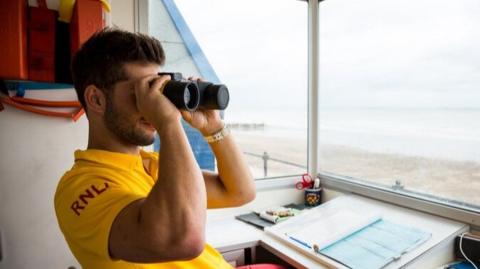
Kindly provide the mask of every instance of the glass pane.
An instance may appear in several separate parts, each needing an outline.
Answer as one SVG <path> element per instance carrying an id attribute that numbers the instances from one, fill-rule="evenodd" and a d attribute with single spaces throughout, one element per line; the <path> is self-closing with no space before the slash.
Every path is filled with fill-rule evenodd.
<path id="1" fill-rule="evenodd" d="M 444 0 L 418 0 L 409 4 L 399 0 L 368 0 L 364 1 L 339 0 L 321 2 L 320 7 L 320 67 L 321 109 L 320 115 L 321 171 L 347 176 L 383 185 L 455 201 L 454 203 L 480 208 L 480 133 L 480 30 L 480 2 L 471 0 L 448 1 Z"/>
<path id="2" fill-rule="evenodd" d="M 185 40 L 168 32 L 168 22 L 158 21 L 151 31 L 163 41 L 167 55 L 167 68 L 171 71 L 178 71 L 190 75 L 198 75 L 205 76 L 201 65 L 196 65 L 197 70 L 187 67 L 188 58 L 198 57 L 195 53 L 203 54 L 220 82 L 228 86 L 230 93 L 230 103 L 224 114 L 224 120 L 228 124 L 247 159 L 256 178 L 284 176 L 304 173 L 307 168 L 307 35 L 307 2 L 291 0 L 247 0 L 243 1 L 223 0 L 178 0 L 173 2 L 195 40 Z M 176 42 L 198 42 L 199 50 L 183 55 L 171 46 Z M 150 8 L 150 20 L 157 20 L 156 15 L 161 16 L 162 3 L 171 1 L 151 1 L 154 11 Z M 173 16 L 172 21 L 178 20 L 178 16 Z"/>

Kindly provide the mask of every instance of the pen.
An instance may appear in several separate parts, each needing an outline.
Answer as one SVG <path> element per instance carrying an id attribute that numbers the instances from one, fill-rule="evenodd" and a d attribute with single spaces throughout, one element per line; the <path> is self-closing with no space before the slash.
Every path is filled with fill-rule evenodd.
<path id="1" fill-rule="evenodd" d="M 306 247 L 310 249 L 313 248 L 307 243 L 302 241 L 291 236 L 289 236 L 287 235 L 288 238 Z"/>
<path id="2" fill-rule="evenodd" d="M 314 187 L 312 188 L 317 189 L 320 187 L 320 179 L 319 178 L 315 178 L 314 183 Z"/>

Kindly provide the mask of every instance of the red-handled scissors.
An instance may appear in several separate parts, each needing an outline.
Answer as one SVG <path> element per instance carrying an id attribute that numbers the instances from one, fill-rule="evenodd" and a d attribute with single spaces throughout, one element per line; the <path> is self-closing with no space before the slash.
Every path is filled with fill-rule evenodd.
<path id="1" fill-rule="evenodd" d="M 297 182 L 295 185 L 295 186 L 298 190 L 302 190 L 306 188 L 313 188 L 314 181 L 313 180 L 311 176 L 307 173 L 306 173 L 302 175 L 302 181 Z"/>

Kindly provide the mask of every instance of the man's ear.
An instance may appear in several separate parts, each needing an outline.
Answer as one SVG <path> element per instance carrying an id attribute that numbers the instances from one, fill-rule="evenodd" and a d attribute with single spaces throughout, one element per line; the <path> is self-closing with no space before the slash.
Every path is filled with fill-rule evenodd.
<path id="1" fill-rule="evenodd" d="M 95 86 L 94 85 L 90 85 L 88 86 L 87 86 L 84 93 L 84 97 L 87 107 L 88 111 L 95 113 L 103 114 L 105 112 L 106 108 L 106 97 L 103 91 L 102 91 Z"/>

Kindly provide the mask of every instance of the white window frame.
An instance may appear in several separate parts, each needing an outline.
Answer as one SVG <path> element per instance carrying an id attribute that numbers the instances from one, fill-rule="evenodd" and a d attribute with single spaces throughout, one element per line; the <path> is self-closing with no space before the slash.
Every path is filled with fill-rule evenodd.
<path id="1" fill-rule="evenodd" d="M 477 230 L 480 229 L 480 213 L 466 208 L 457 207 L 447 201 L 440 201 L 440 199 L 430 198 L 400 189 L 386 188 L 345 177 L 323 173 L 320 173 L 319 152 L 318 134 L 319 124 L 318 114 L 319 94 L 319 81 L 320 79 L 318 71 L 319 63 L 319 46 L 321 41 L 319 41 L 319 3 L 323 0 L 308 0 L 309 18 L 309 40 L 308 44 L 309 48 L 309 109 L 309 145 L 308 149 L 309 159 L 309 170 L 311 174 L 318 175 L 321 179 L 322 184 L 324 188 L 346 193 L 354 193 L 390 203 L 448 218 L 470 224 Z M 317 113 L 311 116 L 310 113 Z"/>
<path id="2" fill-rule="evenodd" d="M 308 145 L 308 172 L 312 175 L 318 175 L 321 179 L 323 187 L 328 190 L 338 191 L 344 193 L 352 193 L 425 212 L 470 224 L 474 230 L 480 230 L 480 212 L 473 211 L 465 208 L 456 207 L 451 204 L 399 189 L 387 188 L 381 187 L 361 181 L 349 178 L 348 176 L 338 176 L 319 172 L 321 164 L 319 161 L 320 153 L 318 137 L 319 131 L 319 65 L 319 2 L 324 0 L 300 0 L 308 2 Z M 285 177 L 269 178 L 256 180 L 257 191 L 265 190 L 292 188 L 298 179 L 298 176 L 289 176 Z M 135 0 L 135 31 L 144 33 L 148 33 L 148 1 L 139 0 Z"/>
<path id="3" fill-rule="evenodd" d="M 139 33 L 148 34 L 149 32 L 149 5 L 150 0 L 134 0 L 134 31 Z"/>

